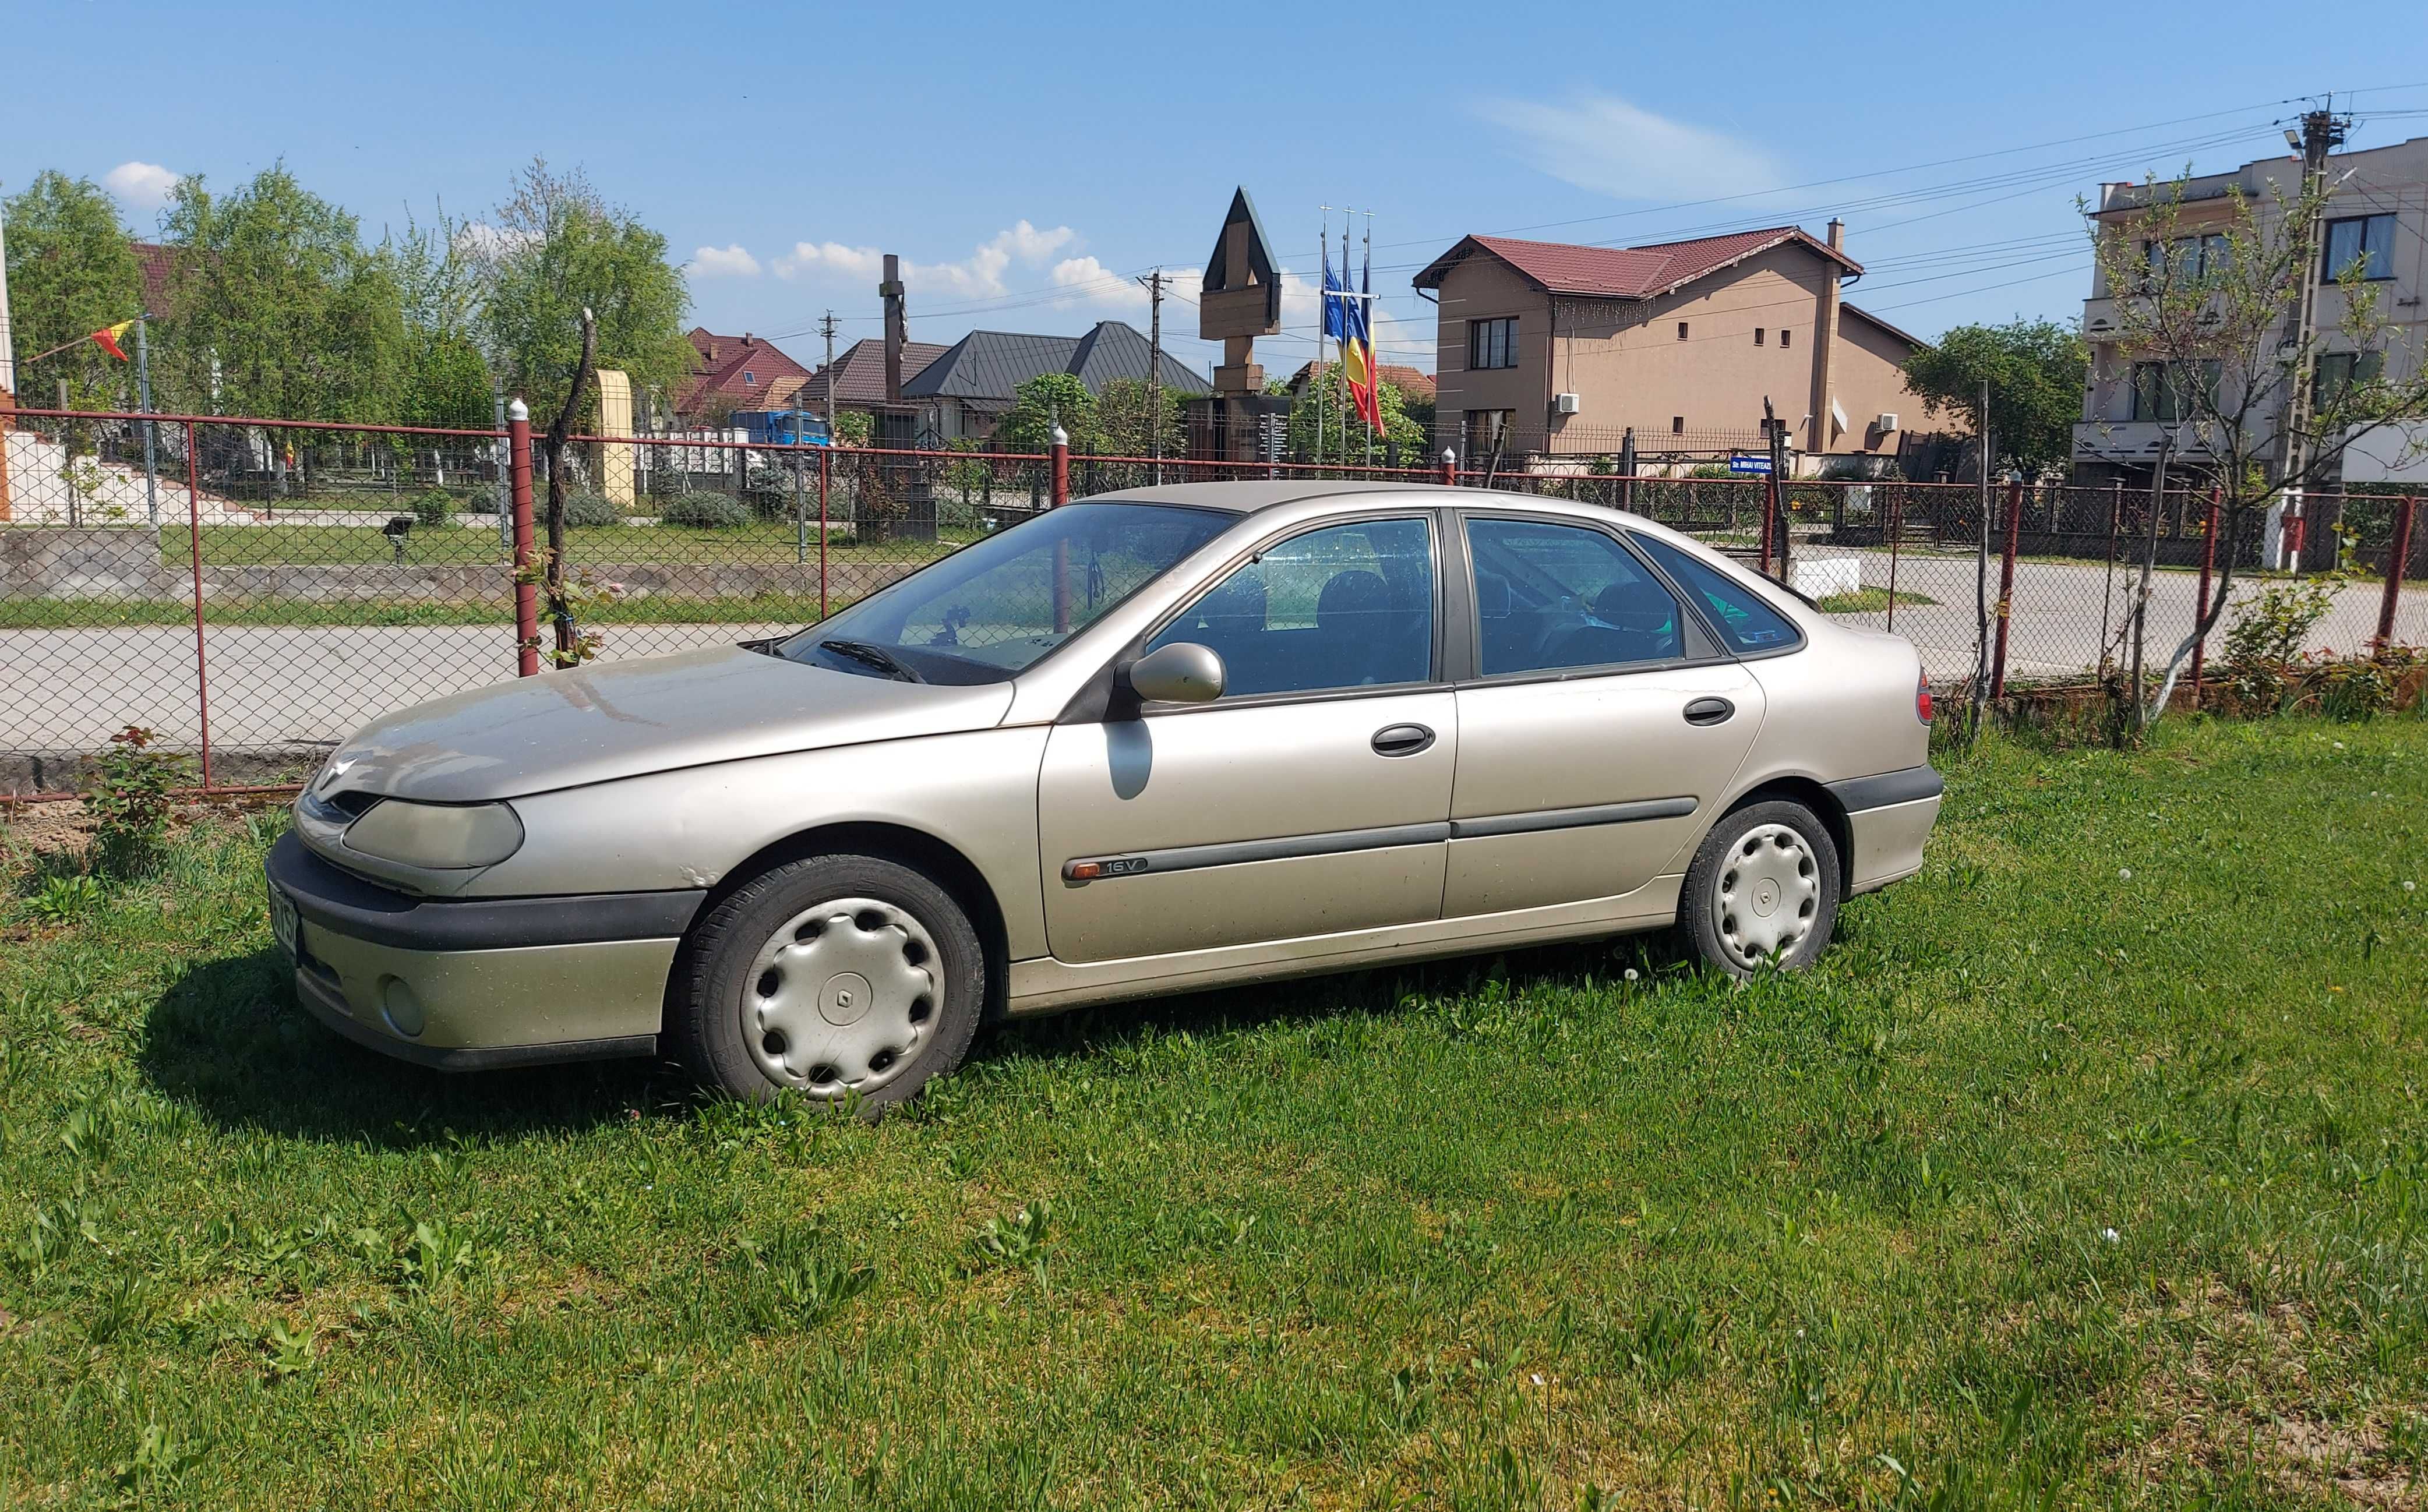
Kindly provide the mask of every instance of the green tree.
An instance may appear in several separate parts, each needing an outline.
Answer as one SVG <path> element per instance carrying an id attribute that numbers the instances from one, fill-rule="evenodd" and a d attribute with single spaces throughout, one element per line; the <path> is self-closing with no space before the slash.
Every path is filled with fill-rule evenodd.
<path id="1" fill-rule="evenodd" d="M 55 171 L 44 171 L 21 193 L 6 201 L 7 271 L 21 404 L 44 405 L 56 400 L 56 380 L 66 378 L 73 407 L 107 407 L 133 382 L 123 366 L 93 343 L 82 342 L 33 364 L 27 359 L 139 313 L 142 295 L 139 268 L 129 239 L 107 195 L 89 179 L 71 179 Z"/>
<path id="2" fill-rule="evenodd" d="M 1952 414 L 1977 435 L 1981 429 L 1980 392 L 1985 381 L 1991 390 L 1988 421 L 1997 452 L 1993 464 L 2035 479 L 2063 467 L 2071 455 L 2073 428 L 2081 414 L 2083 390 L 2090 361 L 2088 347 L 2073 323 L 2018 320 L 2001 326 L 1965 325 L 1950 329 L 1937 344 L 1917 349 L 1904 363 L 1906 387 L 1922 401 L 1926 415 Z"/>
<path id="3" fill-rule="evenodd" d="M 1162 392 L 1159 423 L 1150 423 L 1148 386 L 1140 379 L 1118 378 L 1107 382 L 1097 397 L 1098 422 L 1106 453 L 1114 455 L 1178 457 L 1185 452 L 1181 396 L 1167 390 Z M 1152 450 L 1158 436 L 1162 444 L 1159 452 Z"/>
<path id="4" fill-rule="evenodd" d="M 485 223 L 458 230 L 457 248 L 478 267 L 482 297 L 479 331 L 491 361 L 509 387 L 526 397 L 535 423 L 547 424 L 569 390 L 580 357 L 582 309 L 596 314 L 598 367 L 625 371 L 636 391 L 674 391 L 692 369 L 694 354 L 681 328 L 688 296 L 682 273 L 667 255 L 667 240 L 626 210 L 608 205 L 579 171 L 559 174 L 535 158 Z M 595 403 L 596 386 L 585 389 L 584 405 Z"/>
<path id="5" fill-rule="evenodd" d="M 1396 442 L 1401 466 L 1422 466 L 1427 449 L 1426 431 L 1407 416 L 1397 386 L 1383 382 L 1378 398 L 1384 427 L 1370 434 L 1347 396 L 1343 370 L 1338 363 L 1325 364 L 1296 396 L 1288 419 L 1288 445 L 1291 457 L 1353 465 L 1385 465 L 1391 452 L 1387 443 Z M 1321 438 L 1321 458 L 1318 454 L 1319 425 Z"/>
<path id="6" fill-rule="evenodd" d="M 1073 452 L 1107 452 L 1098 402 L 1075 375 L 1050 371 L 1029 379 L 1016 387 L 1014 404 L 993 433 L 1000 450 L 1016 452 L 1044 452 L 1050 448 L 1052 432 L 1058 422 L 1064 429 Z"/>
<path id="7" fill-rule="evenodd" d="M 264 170 L 239 191 L 215 198 L 199 176 L 180 180 L 162 227 L 178 253 L 162 350 L 156 350 L 155 387 L 169 389 L 175 403 L 222 413 L 288 419 L 386 421 L 399 413 L 405 343 L 402 298 L 393 255 L 363 247 L 355 216 L 304 189 L 282 163 Z"/>
<path id="8" fill-rule="evenodd" d="M 409 219 L 405 230 L 383 243 L 395 268 L 405 327 L 401 417 L 404 424 L 431 426 L 487 426 L 495 416 L 491 377 L 478 339 L 481 295 L 478 269 L 457 251 L 460 230 L 442 215 L 435 227 L 424 227 Z"/>

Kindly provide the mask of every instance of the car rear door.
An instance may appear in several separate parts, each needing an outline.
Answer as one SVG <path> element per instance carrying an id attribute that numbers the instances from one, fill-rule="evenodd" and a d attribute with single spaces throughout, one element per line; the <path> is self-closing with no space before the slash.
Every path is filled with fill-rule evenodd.
<path id="1" fill-rule="evenodd" d="M 1455 692 L 1461 737 L 1447 861 L 1444 915 L 1457 917 L 1625 896 L 1659 876 L 1704 823 L 1745 759 L 1765 712 L 1762 688 L 1614 530 L 1574 518 L 1463 510 L 1455 537 L 1475 606 L 1468 671 Z"/>
<path id="2" fill-rule="evenodd" d="M 1316 522 L 1268 542 L 1222 570 L 1138 649 L 1189 641 L 1210 646 L 1225 660 L 1226 692 L 1209 704 L 1149 705 L 1135 715 L 1056 726 L 1040 774 L 1039 820 L 1049 946 L 1057 959 L 1076 962 L 1158 955 L 1430 920 L 1439 916 L 1457 736 L 1457 699 L 1440 678 L 1443 622 L 1438 513 L 1406 509 Z"/>

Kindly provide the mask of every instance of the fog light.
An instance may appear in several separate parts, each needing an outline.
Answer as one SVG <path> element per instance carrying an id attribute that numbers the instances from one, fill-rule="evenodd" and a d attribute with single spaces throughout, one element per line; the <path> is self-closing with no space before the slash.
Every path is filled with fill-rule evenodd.
<path id="1" fill-rule="evenodd" d="M 402 979 L 391 977 L 385 978 L 382 987 L 382 1003 L 386 1019 L 390 1027 L 406 1038 L 418 1038 L 425 1026 L 425 1011 L 413 989 Z"/>

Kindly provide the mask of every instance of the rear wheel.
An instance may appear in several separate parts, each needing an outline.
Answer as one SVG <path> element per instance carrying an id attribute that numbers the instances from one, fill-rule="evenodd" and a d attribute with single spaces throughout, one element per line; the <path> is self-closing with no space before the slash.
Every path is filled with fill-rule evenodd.
<path id="1" fill-rule="evenodd" d="M 927 1081 L 956 1067 L 965 1055 L 986 1002 L 985 955 L 967 915 L 950 895 L 921 872 L 881 857 L 831 853 L 788 863 L 747 882 L 711 912 L 690 943 L 670 1024 L 676 1054 L 704 1083 L 738 1096 L 764 1100 L 787 1089 L 822 1100 L 841 1101 L 857 1092 L 861 1108 L 872 1112 L 910 1099 Z"/>
<path id="2" fill-rule="evenodd" d="M 1746 806 L 1724 816 L 1705 838 L 1686 873 L 1680 899 L 1681 922 L 1700 956 L 1722 970 L 1742 978 L 1770 965 L 1786 971 L 1808 965 L 1827 945 L 1832 933 L 1841 893 L 1839 856 L 1828 827 L 1809 808 L 1789 800 L 1770 800 Z"/>

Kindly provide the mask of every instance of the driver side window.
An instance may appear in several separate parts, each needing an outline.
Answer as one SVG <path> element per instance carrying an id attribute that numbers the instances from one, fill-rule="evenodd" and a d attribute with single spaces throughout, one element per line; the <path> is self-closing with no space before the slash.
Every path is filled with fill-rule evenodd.
<path id="1" fill-rule="evenodd" d="M 1224 697 L 1312 692 L 1427 682 L 1431 678 L 1434 633 L 1435 572 L 1430 527 L 1423 518 L 1359 521 L 1314 530 L 1277 543 L 1232 571 L 1184 610 L 1147 644 L 1147 651 L 1184 641 L 1208 646 L 1225 664 Z"/>

